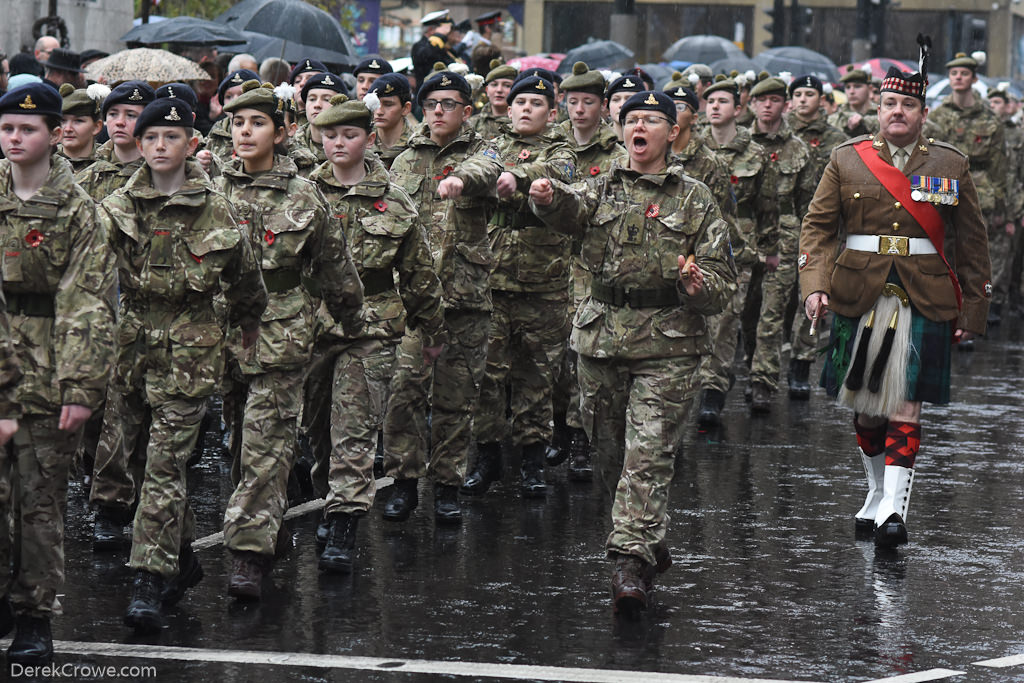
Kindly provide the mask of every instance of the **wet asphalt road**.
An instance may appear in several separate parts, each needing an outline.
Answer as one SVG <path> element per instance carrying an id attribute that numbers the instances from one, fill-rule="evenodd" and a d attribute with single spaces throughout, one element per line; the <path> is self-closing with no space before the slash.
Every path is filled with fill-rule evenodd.
<path id="1" fill-rule="evenodd" d="M 566 481 L 564 466 L 548 472 L 549 493 L 545 502 L 523 501 L 517 493 L 517 473 L 507 457 L 504 482 L 483 499 L 464 500 L 465 523 L 455 528 L 434 527 L 431 488 L 421 484 L 421 506 L 406 524 L 382 522 L 379 505 L 360 525 L 358 566 L 351 578 L 318 574 L 313 532 L 319 513 L 307 513 L 290 521 L 296 547 L 278 563 L 259 604 L 239 603 L 225 595 L 229 560 L 221 544 L 199 552 L 207 576 L 168 617 L 169 625 L 158 637 L 136 638 L 121 623 L 132 579 L 123 555 L 93 555 L 88 542 L 92 522 L 82 486 L 74 483 L 69 498 L 65 614 L 54 622 L 58 665 L 155 666 L 159 681 L 371 681 L 496 680 L 483 663 L 561 667 L 553 672 L 511 667 L 499 679 L 596 680 L 601 676 L 576 669 L 608 670 L 604 680 L 654 680 L 631 672 L 820 681 L 863 681 L 931 671 L 897 680 L 940 680 L 942 669 L 963 672 L 949 680 L 990 681 L 1024 680 L 1024 663 L 995 670 L 975 662 L 1024 653 L 1024 448 L 1024 428 L 1018 390 L 1024 362 L 1024 330 L 1019 323 L 1005 325 L 973 352 L 954 354 L 954 405 L 925 409 L 922 446 L 909 514 L 910 543 L 895 556 L 877 557 L 872 544 L 854 540 L 852 515 L 862 502 L 865 490 L 848 411 L 834 407 L 816 388 L 809 403 L 791 403 L 780 394 L 769 418 L 751 418 L 742 399 L 743 377 L 728 397 L 723 434 L 690 436 L 677 462 L 669 539 L 676 565 L 660 578 L 653 608 L 638 622 L 619 623 L 610 614 L 610 564 L 603 558 L 609 506 L 594 486 Z M 211 450 L 189 476 L 201 536 L 217 533 L 229 491 L 229 463 Z M 310 654 L 276 658 L 276 666 L 244 651 Z M 125 658 L 125 643 L 155 646 Z"/>

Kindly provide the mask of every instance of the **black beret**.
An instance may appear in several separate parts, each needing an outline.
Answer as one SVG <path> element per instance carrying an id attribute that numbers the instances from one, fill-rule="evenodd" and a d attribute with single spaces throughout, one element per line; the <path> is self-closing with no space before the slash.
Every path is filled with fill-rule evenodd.
<path id="1" fill-rule="evenodd" d="M 549 70 L 538 67 L 531 67 L 520 72 L 515 80 L 517 81 L 522 80 L 527 78 L 538 77 L 542 78 L 550 83 L 560 84 L 562 80 L 561 76 Z"/>
<path id="2" fill-rule="evenodd" d="M 511 102 L 520 94 L 532 94 L 541 95 L 547 98 L 553 103 L 555 95 L 554 88 L 551 82 L 539 76 L 531 76 L 533 77 L 521 78 L 515 82 L 508 96 L 508 101 Z"/>
<path id="3" fill-rule="evenodd" d="M 110 108 L 116 105 L 123 104 L 146 106 L 157 98 L 154 89 L 145 81 L 134 80 L 124 82 L 113 89 L 104 101 L 102 109 L 102 117 L 105 118 Z"/>
<path id="4" fill-rule="evenodd" d="M 42 77 L 43 73 L 42 65 L 37 61 L 31 53 L 18 53 L 8 58 L 9 66 L 9 76 L 13 76 L 24 73 Z"/>
<path id="5" fill-rule="evenodd" d="M 325 72 L 318 73 L 310 78 L 303 87 L 300 94 L 301 99 L 305 100 L 309 91 L 313 89 L 321 89 L 330 90 L 340 94 L 349 95 L 349 90 L 340 76 L 330 73 Z"/>
<path id="6" fill-rule="evenodd" d="M 198 99 L 196 93 L 191 87 L 184 83 L 178 82 L 172 82 L 159 87 L 155 92 L 157 98 L 164 98 L 168 97 L 182 99 L 194 110 L 198 107 Z"/>
<path id="7" fill-rule="evenodd" d="M 390 63 L 381 57 L 377 56 L 363 60 L 353 69 L 353 74 L 367 73 L 384 74 L 393 73 L 393 69 Z"/>
<path id="8" fill-rule="evenodd" d="M 219 85 L 217 93 L 218 101 L 223 105 L 226 91 L 230 88 L 240 86 L 248 80 L 259 80 L 259 75 L 254 71 L 247 69 L 241 69 L 229 73 Z"/>
<path id="9" fill-rule="evenodd" d="M 250 108 L 267 114 L 278 126 L 283 125 L 285 105 L 284 101 L 277 97 L 272 85 L 268 83 L 262 84 L 256 80 L 251 80 L 243 84 L 242 88 L 243 92 L 224 107 L 224 111 L 231 113 L 243 109 Z"/>
<path id="10" fill-rule="evenodd" d="M 379 97 L 388 97 L 393 96 L 398 97 L 403 103 L 411 100 L 411 91 L 408 79 L 405 75 L 390 73 L 379 77 L 370 86 L 367 93 L 375 93 Z"/>
<path id="11" fill-rule="evenodd" d="M 32 83 L 21 86 L 9 91 L 0 98 L 0 115 L 12 113 L 19 114 L 35 114 L 43 116 L 53 115 L 58 117 L 62 115 L 63 100 L 59 92 L 49 85 L 44 83 Z"/>
<path id="12" fill-rule="evenodd" d="M 673 125 L 676 120 L 676 111 L 674 101 L 666 93 L 651 91 L 644 91 L 632 95 L 622 106 L 618 113 L 620 126 L 624 122 L 626 115 L 632 110 L 647 110 L 659 112 L 665 115 Z"/>
<path id="13" fill-rule="evenodd" d="M 307 58 L 297 63 L 292 69 L 289 75 L 289 83 L 294 84 L 296 77 L 302 73 L 309 72 L 327 72 L 328 70 L 325 64 L 317 60 Z"/>
<path id="14" fill-rule="evenodd" d="M 635 74 L 628 74 L 617 79 L 610 84 L 607 90 L 607 97 L 610 99 L 612 95 L 618 92 L 644 92 L 646 87 L 643 81 Z"/>
<path id="15" fill-rule="evenodd" d="M 154 126 L 192 128 L 194 124 L 194 116 L 191 107 L 183 100 L 176 98 L 161 98 L 155 100 L 146 106 L 136 121 L 134 131 L 134 137 L 140 138 L 146 129 Z"/>
<path id="16" fill-rule="evenodd" d="M 664 91 L 669 97 L 676 101 L 681 101 L 686 103 L 692 111 L 696 112 L 700 106 L 695 92 L 691 89 L 687 87 L 677 85 L 677 86 L 668 88 Z"/>
<path id="17" fill-rule="evenodd" d="M 809 74 L 807 75 L 803 75 L 793 80 L 788 87 L 788 93 L 791 98 L 797 88 L 811 88 L 816 90 L 819 94 L 819 95 L 823 93 L 823 85 L 821 79 Z"/>
<path id="18" fill-rule="evenodd" d="M 464 77 L 451 71 L 435 71 L 430 74 L 420 88 L 417 95 L 417 100 L 420 104 L 425 100 L 427 95 L 432 92 L 438 90 L 455 90 L 461 92 L 468 102 L 472 95 L 472 89 Z"/>

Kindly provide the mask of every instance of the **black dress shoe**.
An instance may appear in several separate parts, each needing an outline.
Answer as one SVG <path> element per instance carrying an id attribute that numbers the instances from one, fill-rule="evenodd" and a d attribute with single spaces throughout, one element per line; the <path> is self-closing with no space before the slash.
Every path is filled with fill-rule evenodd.
<path id="1" fill-rule="evenodd" d="M 391 495 L 385 504 L 382 516 L 387 521 L 405 521 L 418 505 L 418 479 L 411 479 L 396 479 L 392 487 Z"/>
<path id="2" fill-rule="evenodd" d="M 461 522 L 462 518 L 462 513 L 458 498 L 458 491 L 459 487 L 454 485 L 435 484 L 434 495 L 434 506 L 435 520 L 442 523 L 457 524 Z"/>
<path id="3" fill-rule="evenodd" d="M 872 540 L 874 537 L 874 532 L 875 528 L 873 519 L 855 518 L 855 536 L 856 540 Z"/>
<path id="4" fill-rule="evenodd" d="M 124 618 L 124 623 L 140 633 L 156 633 L 163 627 L 163 618 L 161 612 L 161 596 L 163 589 L 163 582 L 160 576 L 144 570 L 138 570 L 133 581 L 132 598 Z"/>
<path id="5" fill-rule="evenodd" d="M 7 651 L 7 658 L 8 664 L 14 663 L 31 666 L 48 664 L 52 662 L 53 654 L 52 638 L 49 618 L 44 616 L 18 615 L 16 619 L 16 632 L 13 640 Z"/>
<path id="6" fill-rule="evenodd" d="M 874 530 L 874 534 L 876 547 L 884 549 L 893 549 L 908 542 L 908 536 L 905 524 L 901 516 L 894 512 L 884 523 L 880 525 Z"/>

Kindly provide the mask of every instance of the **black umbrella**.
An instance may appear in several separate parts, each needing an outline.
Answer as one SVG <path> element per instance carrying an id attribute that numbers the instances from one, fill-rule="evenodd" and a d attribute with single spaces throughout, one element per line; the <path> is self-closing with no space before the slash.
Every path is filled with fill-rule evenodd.
<path id="1" fill-rule="evenodd" d="M 644 71 L 653 79 L 656 90 L 663 90 L 671 80 L 674 69 L 668 66 L 652 63 L 638 65 L 638 67 Z"/>
<path id="2" fill-rule="evenodd" d="M 755 56 L 753 61 L 757 64 L 758 68 L 774 74 L 785 71 L 789 72 L 795 77 L 807 74 L 813 75 L 824 81 L 839 83 L 840 76 L 838 68 L 829 58 L 822 54 L 806 48 L 793 46 L 786 46 L 769 49 Z"/>
<path id="3" fill-rule="evenodd" d="M 630 49 L 619 43 L 609 40 L 592 40 L 569 51 L 558 67 L 559 73 L 566 73 L 570 72 L 574 63 L 578 61 L 584 62 L 592 69 L 603 69 L 612 68 L 622 65 L 632 66 L 634 54 Z"/>
<path id="4" fill-rule="evenodd" d="M 332 15 L 301 0 L 242 0 L 214 20 L 240 30 L 257 32 L 308 48 L 320 48 L 352 57 L 351 63 L 355 63 L 354 56 L 356 52 L 347 33 Z M 296 59 L 312 55 L 305 53 Z"/>
<path id="5" fill-rule="evenodd" d="M 334 50 L 292 42 L 273 36 L 251 31 L 240 31 L 247 42 L 239 45 L 234 45 L 223 51 L 232 54 L 248 53 L 252 55 L 256 61 L 261 62 L 266 59 L 272 57 L 280 58 L 290 62 L 297 62 L 304 59 L 315 59 L 328 65 L 353 66 L 358 63 L 357 58 L 345 53 Z"/>
<path id="6" fill-rule="evenodd" d="M 173 43 L 193 45 L 230 45 L 243 43 L 247 40 L 238 30 L 221 23 L 195 17 L 182 16 L 137 26 L 118 39 L 130 44 L 153 45 L 165 43 Z"/>
<path id="7" fill-rule="evenodd" d="M 708 35 L 694 35 L 682 38 L 673 43 L 662 55 L 663 61 L 681 61 L 709 65 L 713 62 L 728 58 L 746 57 L 743 51 L 732 42 L 722 36 Z"/>
<path id="8" fill-rule="evenodd" d="M 744 55 L 737 57 L 727 58 L 713 62 L 708 65 L 715 74 L 721 73 L 728 74 L 733 70 L 743 73 L 750 71 L 758 72 L 760 69 L 754 61 Z"/>

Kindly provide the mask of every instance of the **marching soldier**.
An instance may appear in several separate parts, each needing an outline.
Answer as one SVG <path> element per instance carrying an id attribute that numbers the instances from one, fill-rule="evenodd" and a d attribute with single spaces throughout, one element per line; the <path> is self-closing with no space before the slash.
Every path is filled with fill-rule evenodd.
<path id="1" fill-rule="evenodd" d="M 878 121 L 877 110 L 872 99 L 873 88 L 870 70 L 856 68 L 851 64 L 840 78 L 847 101 L 837 112 L 828 117 L 828 123 L 841 131 L 848 137 L 855 137 L 878 132 Z"/>
<path id="2" fill-rule="evenodd" d="M 487 104 L 471 120 L 471 124 L 475 131 L 486 141 L 509 132 L 511 128 L 511 122 L 508 116 L 509 103 L 508 98 L 509 93 L 518 75 L 518 71 L 513 67 L 505 64 L 499 59 L 490 61 L 490 70 L 487 74 L 484 81 L 484 88 L 487 98 Z"/>
<path id="3" fill-rule="evenodd" d="M 307 80 L 301 91 L 301 98 L 305 106 L 304 110 L 306 125 L 300 128 L 293 138 L 293 144 L 311 152 L 315 157 L 317 166 L 328 160 L 322 144 L 321 130 L 312 124 L 313 120 L 322 112 L 327 110 L 330 106 L 330 101 L 335 95 L 342 94 L 348 96 L 348 90 L 340 76 L 326 72 L 312 74 Z M 312 172 L 315 166 L 307 171 Z"/>
<path id="4" fill-rule="evenodd" d="M 110 88 L 101 84 L 93 84 L 87 89 L 76 89 L 68 83 L 61 86 L 63 124 L 62 138 L 57 152 L 69 161 L 74 172 L 80 171 L 94 163 L 96 150 L 95 139 L 103 127 L 101 108 L 105 97 L 110 94 Z"/>
<path id="5" fill-rule="evenodd" d="M 951 343 L 984 333 L 990 294 L 987 236 L 967 157 L 951 145 L 926 139 L 922 134 L 926 111 L 927 59 L 922 59 L 921 73 L 908 74 L 891 67 L 881 87 L 880 134 L 856 138 L 835 148 L 801 228 L 799 265 L 801 293 L 808 319 L 820 320 L 826 308 L 833 311 L 831 352 L 826 361 L 823 383 L 831 395 L 854 410 L 854 426 L 869 487 L 865 504 L 855 515 L 857 533 L 873 534 L 876 546 L 888 550 L 907 542 L 907 511 L 921 434 L 921 402 L 949 403 Z M 947 257 L 956 264 L 956 274 L 948 267 Z M 843 249 L 841 231 L 847 234 Z"/>
<path id="6" fill-rule="evenodd" d="M 371 87 L 376 80 L 382 76 L 393 73 L 393 69 L 390 63 L 378 55 L 365 59 L 357 65 L 353 71 L 356 81 L 356 98 L 361 100 L 369 92 Z M 406 86 L 408 89 L 408 81 L 406 78 Z"/>
<path id="7" fill-rule="evenodd" d="M 230 114 L 226 114 L 213 125 L 207 137 L 206 149 L 223 161 L 230 159 L 233 154 L 232 139 L 230 125 Z M 219 103 L 222 108 L 232 100 L 240 95 L 242 86 L 246 81 L 260 79 L 257 73 L 248 69 L 239 69 L 228 74 L 218 86 L 217 97 Z"/>
<path id="8" fill-rule="evenodd" d="M 395 158 L 408 147 L 408 142 L 414 131 L 407 119 L 412 107 L 411 94 L 408 79 L 400 74 L 387 74 L 378 78 L 368 89 L 368 93 L 373 93 L 377 98 L 373 121 L 376 137 L 373 146 L 373 150 L 386 168 L 390 169 Z"/>

